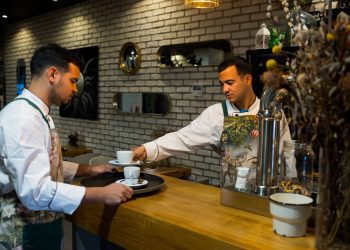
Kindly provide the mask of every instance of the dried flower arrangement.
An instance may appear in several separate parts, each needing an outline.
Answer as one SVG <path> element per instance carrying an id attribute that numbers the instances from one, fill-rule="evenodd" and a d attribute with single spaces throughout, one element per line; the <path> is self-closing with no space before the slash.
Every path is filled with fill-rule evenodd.
<path id="1" fill-rule="evenodd" d="M 277 16 L 272 14 L 273 7 L 272 6 L 272 0 L 268 0 L 267 10 L 266 15 L 272 21 L 267 25 L 270 32 L 269 48 L 270 48 L 281 43 L 289 47 L 292 43 L 291 38 L 295 32 L 296 34 L 301 30 L 308 30 L 306 24 L 311 25 L 315 25 L 316 21 L 314 17 L 306 12 L 302 10 L 302 6 L 309 4 L 312 0 L 278 0 L 279 6 L 283 9 L 285 20 L 285 24 L 282 19 Z"/>
<path id="2" fill-rule="evenodd" d="M 287 74 L 281 70 L 281 66 L 271 59 L 267 62 L 268 71 L 264 73 L 262 79 L 265 85 L 280 89 L 276 98 L 288 96 L 291 101 L 288 105 L 290 115 L 289 119 L 291 127 L 296 129 L 295 139 L 310 142 L 319 153 L 319 188 L 317 224 L 317 248 L 322 249 L 349 249 L 350 245 L 350 143 L 349 139 L 350 133 L 350 26 L 347 19 L 343 22 L 337 22 L 330 31 L 324 23 L 317 29 L 311 29 L 307 31 L 297 32 L 294 37 L 294 41 L 301 45 L 293 59 L 286 63 L 289 70 Z M 276 53 L 283 53 L 283 49 L 280 44 L 272 50 Z"/>

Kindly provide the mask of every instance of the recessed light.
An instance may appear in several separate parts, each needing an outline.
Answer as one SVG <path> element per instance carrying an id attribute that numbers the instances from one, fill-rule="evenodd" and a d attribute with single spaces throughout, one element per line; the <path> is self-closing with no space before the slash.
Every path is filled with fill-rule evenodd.
<path id="1" fill-rule="evenodd" d="M 54 2 L 58 2 L 58 0 L 51 0 Z"/>
<path id="2" fill-rule="evenodd" d="M 2 18 L 6 19 L 7 17 L 8 19 L 8 16 L 4 14 L 3 16 L 2 14 Z"/>

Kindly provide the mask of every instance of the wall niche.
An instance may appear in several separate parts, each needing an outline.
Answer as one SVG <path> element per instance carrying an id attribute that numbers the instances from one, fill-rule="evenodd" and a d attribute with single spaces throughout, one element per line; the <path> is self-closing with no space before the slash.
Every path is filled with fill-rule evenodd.
<path id="1" fill-rule="evenodd" d="M 158 51 L 158 61 L 159 67 L 163 68 L 182 67 L 187 67 L 213 65 L 218 65 L 225 59 L 229 57 L 232 53 L 232 47 L 229 41 L 221 39 L 222 40 L 218 40 L 199 42 L 189 43 L 170 45 L 161 46 Z"/>
<path id="2" fill-rule="evenodd" d="M 170 99 L 168 95 L 163 93 L 141 93 L 138 92 L 134 93 L 115 93 L 113 100 L 113 106 L 119 111 L 124 113 L 151 114 L 162 115 L 166 115 L 170 110 Z"/>

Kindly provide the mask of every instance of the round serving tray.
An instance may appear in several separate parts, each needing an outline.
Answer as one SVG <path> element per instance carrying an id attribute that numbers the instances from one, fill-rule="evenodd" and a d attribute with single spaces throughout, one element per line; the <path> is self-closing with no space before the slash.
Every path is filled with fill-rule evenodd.
<path id="1" fill-rule="evenodd" d="M 110 184 L 118 180 L 123 179 L 124 179 L 124 174 L 121 172 L 118 172 L 114 173 L 106 173 L 100 174 L 94 177 L 89 177 L 82 179 L 80 183 L 84 186 L 87 187 L 102 187 Z M 150 174 L 145 173 L 141 173 L 140 178 L 148 181 L 148 184 L 144 186 L 140 187 L 133 187 L 134 191 L 134 194 L 142 194 L 152 192 L 159 189 L 163 186 L 164 182 L 164 179 L 158 176 Z"/>

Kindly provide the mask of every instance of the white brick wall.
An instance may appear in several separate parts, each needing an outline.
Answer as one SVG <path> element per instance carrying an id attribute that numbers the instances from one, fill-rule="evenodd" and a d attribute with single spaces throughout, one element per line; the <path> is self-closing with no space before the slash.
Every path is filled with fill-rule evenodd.
<path id="1" fill-rule="evenodd" d="M 98 45 L 99 49 L 99 120 L 93 121 L 59 117 L 57 107 L 52 107 L 52 115 L 65 145 L 69 131 L 79 131 L 83 138 L 83 143 L 98 153 L 114 156 L 116 150 L 131 148 L 150 140 L 152 131 L 159 127 L 169 127 L 176 130 L 188 124 L 208 106 L 224 99 L 217 78 L 216 67 L 208 66 L 171 69 L 161 69 L 157 67 L 157 52 L 160 46 L 164 45 L 220 39 L 226 39 L 231 42 L 234 54 L 245 56 L 245 50 L 254 48 L 254 35 L 262 22 L 270 22 L 265 18 L 266 0 L 223 0 L 222 5 L 215 9 L 198 10 L 185 7 L 183 0 L 118 0 L 90 0 L 64 9 L 52 12 L 10 25 L 6 26 L 4 52 L 7 101 L 15 97 L 16 69 L 16 59 L 24 58 L 27 65 L 27 82 L 30 82 L 29 64 L 30 58 L 36 48 L 48 42 L 55 42 L 70 49 Z M 138 92 L 136 91 L 155 92 L 164 92 L 170 96 L 172 108 L 167 116 L 120 114 L 112 107 L 112 99 L 115 92 Z M 172 158 L 171 163 L 192 167 L 192 180 L 210 178 L 211 184 L 218 185 L 219 171 L 219 158 L 208 147 L 189 154 L 185 154 Z M 141 50 L 142 56 L 141 70 L 135 75 L 129 76 L 124 74 L 117 66 L 120 49 L 124 43 L 130 41 L 137 43 Z M 191 93 L 191 86 L 200 81 L 205 89 L 202 97 L 194 97 Z"/>

